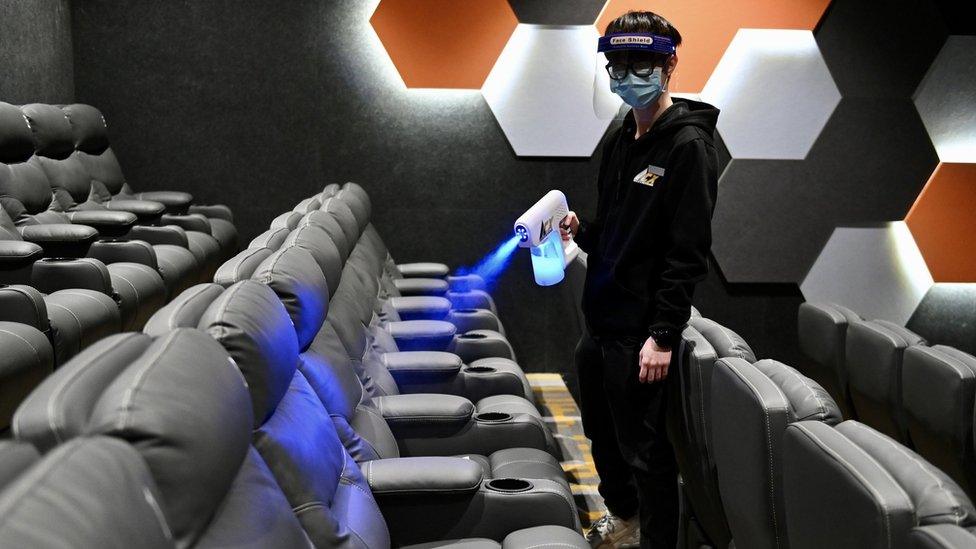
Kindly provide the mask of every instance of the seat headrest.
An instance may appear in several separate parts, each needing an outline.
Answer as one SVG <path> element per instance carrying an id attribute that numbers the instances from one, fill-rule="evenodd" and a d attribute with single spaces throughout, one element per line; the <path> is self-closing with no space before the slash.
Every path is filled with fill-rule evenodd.
<path id="1" fill-rule="evenodd" d="M 309 252 L 318 264 L 326 279 L 329 288 L 338 288 L 343 268 L 342 258 L 337 247 L 328 234 L 322 227 L 313 223 L 306 219 L 293 231 L 289 235 L 281 247 L 296 246 Z"/>
<path id="2" fill-rule="evenodd" d="M 276 229 L 285 228 L 289 230 L 293 229 L 297 225 L 303 214 L 293 211 L 288 211 L 274 218 L 270 224 L 270 229 Z"/>
<path id="3" fill-rule="evenodd" d="M 353 248 L 358 241 L 360 234 L 360 227 L 354 215 L 348 205 L 343 201 L 333 197 L 323 202 L 321 209 L 333 215 L 341 227 L 346 238 Z"/>
<path id="4" fill-rule="evenodd" d="M 917 345 L 905 349 L 902 368 L 903 403 L 906 413 L 912 419 L 909 423 L 911 431 L 917 427 L 937 435 L 941 445 L 943 440 L 955 441 L 964 461 L 971 458 L 973 450 L 970 442 L 973 436 L 973 404 L 976 391 L 976 357 L 954 348 L 940 345 L 930 347 Z M 920 452 L 926 453 L 921 445 L 916 445 Z"/>
<path id="5" fill-rule="evenodd" d="M 257 267 L 268 257 L 273 253 L 272 249 L 260 247 L 258 248 L 248 248 L 243 250 L 233 257 L 225 262 L 219 267 L 214 276 L 214 282 L 219 285 L 224 287 L 228 287 L 240 281 L 249 279 Z"/>
<path id="6" fill-rule="evenodd" d="M 264 247 L 273 251 L 278 249 L 287 237 L 291 229 L 287 227 L 272 228 L 260 234 L 256 237 L 248 244 L 248 248 L 259 248 Z"/>
<path id="7" fill-rule="evenodd" d="M 823 303 L 805 302 L 800 304 L 798 311 L 798 335 L 801 352 L 807 357 L 816 363 L 836 370 L 841 367 L 844 359 L 847 329 L 849 324 L 860 320 L 859 316 L 851 310 L 832 303 Z"/>
<path id="8" fill-rule="evenodd" d="M 342 189 L 358 196 L 360 200 L 367 208 L 367 212 L 371 212 L 371 200 L 366 190 L 360 185 L 354 182 L 347 182 L 342 187 Z"/>
<path id="9" fill-rule="evenodd" d="M 896 330 L 889 326 L 877 321 L 864 320 L 854 322 L 850 324 L 847 331 L 845 357 L 848 371 L 866 374 L 871 371 L 876 375 L 885 375 L 889 374 L 889 369 L 900 363 L 905 349 L 920 342 L 925 343 L 920 338 L 912 337 L 906 338 L 906 330 L 902 329 Z"/>
<path id="10" fill-rule="evenodd" d="M 99 110 L 89 105 L 83 104 L 74 104 L 61 107 L 71 125 L 75 149 L 94 155 L 99 155 L 109 147 L 109 143 L 105 118 Z"/>
<path id="11" fill-rule="evenodd" d="M 304 216 L 306 214 L 312 211 L 315 211 L 319 209 L 321 205 L 321 200 L 316 196 L 315 196 L 301 200 L 292 210 Z"/>
<path id="12" fill-rule="evenodd" d="M 61 160 L 70 156 L 75 151 L 71 125 L 64 113 L 61 109 L 53 105 L 35 103 L 23 106 L 21 110 L 27 118 L 32 131 L 35 154 L 52 159 Z"/>
<path id="13" fill-rule="evenodd" d="M 0 102 L 0 162 L 7 164 L 26 162 L 34 153 L 34 145 L 30 125 L 24 113 L 17 107 L 8 103 Z"/>
<path id="14" fill-rule="evenodd" d="M 152 315 L 143 328 L 143 332 L 153 337 L 160 336 L 174 329 L 184 327 L 195 328 L 208 306 L 223 293 L 224 287 L 215 283 L 203 283 L 191 287 L 183 291 L 169 303 Z"/>
<path id="15" fill-rule="evenodd" d="M 329 290 L 325 276 L 313 257 L 308 251 L 298 246 L 293 245 L 283 248 L 270 256 L 258 266 L 251 278 L 270 287 L 284 306 L 294 325 L 300 351 L 306 349 L 318 333 L 328 314 Z"/>
<path id="16" fill-rule="evenodd" d="M 836 429 L 860 447 L 885 468 L 904 490 L 913 503 L 916 519 L 920 525 L 949 523 L 964 527 L 976 525 L 976 508 L 960 487 L 943 472 L 929 463 L 916 453 L 883 434 L 856 421 L 846 421 L 838 425 Z"/>
<path id="17" fill-rule="evenodd" d="M 53 450 L 38 463 L 14 481 L 0 496 L 0 537 L 5 547 L 144 547 L 148 549 L 172 548 L 174 544 L 170 528 L 161 512 L 163 499 L 146 463 L 135 448 L 122 441 L 107 437 L 93 437 L 73 440 Z"/>
<path id="18" fill-rule="evenodd" d="M 116 344 L 98 348 L 104 352 L 104 363 L 90 353 L 82 353 L 80 361 L 71 360 L 46 380 L 40 395 L 46 403 L 34 416 L 45 414 L 47 430 L 55 432 L 40 442 L 63 441 L 64 424 L 81 425 L 80 435 L 107 435 L 130 442 L 140 453 L 148 465 L 163 495 L 161 502 L 179 545 L 186 546 L 196 539 L 230 488 L 249 446 L 253 421 L 250 402 L 244 380 L 226 353 L 217 342 L 198 330 L 182 328 L 170 332 L 146 345 L 147 336 L 143 334 L 125 334 L 105 340 Z M 23 432 L 25 423 L 18 418 L 17 432 Z M 36 420 L 29 424 L 36 431 L 42 428 Z"/>
<path id="19" fill-rule="evenodd" d="M 110 336 L 93 344 L 74 357 L 42 382 L 19 406 L 12 421 L 12 430 L 18 439 L 29 441 L 40 450 L 44 452 L 67 440 L 84 434 L 95 406 L 108 385 L 145 352 L 153 342 L 152 337 L 137 333 L 125 333 Z"/>
<path id="20" fill-rule="evenodd" d="M 368 208 L 361 200 L 359 196 L 352 192 L 347 190 L 341 190 L 333 196 L 347 204 L 357 221 L 361 233 L 370 222 L 370 213 Z"/>
<path id="21" fill-rule="evenodd" d="M 702 317 L 694 317 L 689 320 L 689 325 L 693 327 L 707 339 L 714 349 L 719 358 L 741 358 L 749 362 L 756 362 L 756 356 L 745 340 L 735 332 L 710 319 Z"/>
<path id="22" fill-rule="evenodd" d="M 39 459 L 39 452 L 30 444 L 25 442 L 9 440 L 4 440 L 0 442 L 0 491 L 20 476 L 32 465 Z"/>
<path id="23" fill-rule="evenodd" d="M 331 183 L 333 184 L 326 185 L 323 189 L 317 196 L 319 198 L 320 202 L 324 200 L 333 196 L 337 192 L 341 189 L 340 185 L 336 183 Z"/>
<path id="24" fill-rule="evenodd" d="M 321 227 L 329 236 L 338 249 L 343 261 L 347 259 L 352 250 L 352 246 L 346 237 L 345 233 L 336 218 L 327 212 L 319 210 L 319 211 L 309 213 L 303 219 L 309 223 Z"/>
<path id="25" fill-rule="evenodd" d="M 233 285 L 208 307 L 197 326 L 219 342 L 234 361 L 246 380 L 253 408 L 253 427 L 258 427 L 271 416 L 290 384 L 298 363 L 298 343 L 292 323 L 280 300 L 268 286 L 252 280 L 246 280 Z"/>
<path id="26" fill-rule="evenodd" d="M 823 387 L 813 380 L 801 374 L 793 368 L 775 360 L 766 359 L 756 362 L 754 366 L 776 384 L 785 396 L 792 410 L 795 421 L 815 420 L 834 425 L 842 421 L 843 416 L 837 404 Z"/>

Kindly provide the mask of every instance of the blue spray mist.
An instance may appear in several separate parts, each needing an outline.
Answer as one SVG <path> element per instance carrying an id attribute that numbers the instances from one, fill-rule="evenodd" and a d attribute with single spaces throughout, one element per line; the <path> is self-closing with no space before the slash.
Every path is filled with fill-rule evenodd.
<path id="1" fill-rule="evenodd" d="M 518 245 L 519 239 L 519 235 L 514 235 L 493 250 L 483 258 L 473 267 L 462 268 L 458 269 L 458 274 L 475 274 L 480 276 L 485 280 L 486 288 L 490 291 L 495 285 L 498 278 L 510 262 Z"/>

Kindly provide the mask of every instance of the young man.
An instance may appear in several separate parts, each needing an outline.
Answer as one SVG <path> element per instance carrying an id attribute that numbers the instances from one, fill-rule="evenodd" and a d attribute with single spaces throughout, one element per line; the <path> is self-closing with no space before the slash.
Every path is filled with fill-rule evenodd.
<path id="1" fill-rule="evenodd" d="M 629 12 L 610 23 L 598 49 L 606 54 L 612 89 L 632 108 L 619 130 L 612 132 L 603 146 L 596 217 L 587 223 L 571 211 L 563 221 L 563 238 L 574 235 L 581 248 L 589 254 L 583 302 L 587 330 L 576 349 L 584 432 L 592 442 L 592 455 L 601 480 L 599 490 L 610 512 L 595 523 L 586 536 L 594 547 L 639 545 L 645 548 L 675 549 L 677 539 L 678 499 L 677 468 L 666 430 L 666 383 L 673 350 L 689 317 L 694 286 L 706 276 L 711 236 L 710 224 L 717 191 L 718 157 L 712 140 L 719 110 L 700 102 L 671 98 L 667 88 L 679 61 L 674 49 L 681 44 L 681 35 L 667 20 L 651 12 Z"/>

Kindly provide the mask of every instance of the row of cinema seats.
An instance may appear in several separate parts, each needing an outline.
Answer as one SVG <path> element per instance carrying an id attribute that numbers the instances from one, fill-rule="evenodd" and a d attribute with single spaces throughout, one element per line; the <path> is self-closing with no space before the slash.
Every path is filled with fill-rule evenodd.
<path id="1" fill-rule="evenodd" d="M 739 335 L 711 320 L 695 315 L 683 333 L 677 375 L 670 378 L 669 436 L 673 439 L 682 482 L 682 547 L 793 548 L 976 548 L 976 510 L 964 491 L 949 476 L 897 440 L 857 420 L 844 420 L 840 407 L 818 383 L 787 365 L 771 359 L 758 360 L 749 346 Z M 944 413 L 946 403 L 931 405 Z"/>
<path id="2" fill-rule="evenodd" d="M 17 410 L 13 424 L 14 440 L 0 447 L 0 547 L 343 547 L 586 548 L 573 499 L 555 454 L 554 440 L 535 407 L 527 381 L 499 330 L 467 329 L 485 337 L 458 340 L 444 267 L 427 263 L 409 280 L 401 276 L 412 267 L 396 266 L 370 223 L 339 207 L 343 190 L 332 187 L 316 209 L 301 216 L 274 247 L 251 247 L 220 266 L 217 281 L 191 286 L 150 318 L 142 331 L 114 335 L 92 345 L 44 381 Z M 500 328 L 487 293 L 462 289 L 463 299 L 486 306 L 469 315 Z M 413 296 L 399 295 L 406 285 L 416 290 Z"/>
<path id="3" fill-rule="evenodd" d="M 976 388 L 976 357 L 946 345 L 929 345 L 923 338 L 903 327 L 881 320 L 866 320 L 843 306 L 825 303 L 803 303 L 798 314 L 801 348 L 811 360 L 811 375 L 825 380 L 836 400 L 842 403 L 845 417 L 859 420 L 887 434 L 918 453 L 952 477 L 970 497 L 976 497 L 976 449 L 974 443 Z"/>
<path id="4" fill-rule="evenodd" d="M 105 121 L 98 109 L 82 104 L 63 106 L 32 104 L 19 107 L 0 102 L 0 321 L 6 343 L 0 356 L 0 429 L 8 428 L 11 412 L 37 382 L 90 344 L 119 331 L 141 329 L 150 316 L 171 298 L 194 284 L 210 280 L 219 263 L 238 251 L 237 234 L 228 207 L 194 205 L 190 194 L 170 191 L 135 193 L 128 185 L 109 143 Z"/>

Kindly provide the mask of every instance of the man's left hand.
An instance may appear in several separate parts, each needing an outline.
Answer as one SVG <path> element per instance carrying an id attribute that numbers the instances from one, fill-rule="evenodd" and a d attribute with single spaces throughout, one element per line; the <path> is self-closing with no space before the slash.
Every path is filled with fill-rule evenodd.
<path id="1" fill-rule="evenodd" d="M 652 336 L 647 338 L 639 354 L 640 371 L 639 372 L 639 381 L 642 383 L 651 383 L 663 380 L 667 377 L 669 365 L 671 360 L 671 349 L 659 346 Z"/>

